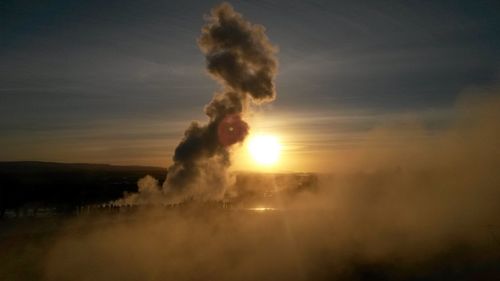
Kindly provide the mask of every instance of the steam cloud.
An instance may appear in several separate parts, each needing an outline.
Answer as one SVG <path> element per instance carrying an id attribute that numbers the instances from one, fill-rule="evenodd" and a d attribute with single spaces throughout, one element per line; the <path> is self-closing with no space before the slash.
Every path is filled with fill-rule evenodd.
<path id="1" fill-rule="evenodd" d="M 364 154 L 364 162 L 359 162 L 343 171 L 321 176 L 318 191 L 307 191 L 294 195 L 281 194 L 275 197 L 276 203 L 284 211 L 256 213 L 235 211 L 227 212 L 214 209 L 154 209 L 125 216 L 81 217 L 67 223 L 42 262 L 46 279 L 51 281 L 140 280 L 414 280 L 497 280 L 500 273 L 499 235 L 500 191 L 499 158 L 500 122 L 500 90 L 490 96 L 461 98 L 457 103 L 449 128 L 433 132 L 432 139 L 426 140 L 419 136 L 430 134 L 422 125 L 402 147 L 385 150 L 368 144 L 400 135 L 402 143 L 407 127 L 386 126 L 385 121 L 362 137 L 368 140 L 341 159 L 351 159 L 357 154 Z M 144 194 L 154 195 L 155 179 L 149 178 L 140 182 Z M 251 186 L 267 184 L 254 180 Z M 274 184 L 271 175 L 268 184 Z"/>
<path id="2" fill-rule="evenodd" d="M 243 141 L 248 132 L 249 125 L 241 118 L 250 101 L 257 103 L 272 101 L 276 96 L 274 80 L 277 69 L 277 61 L 275 57 L 277 50 L 268 40 L 263 26 L 251 24 L 247 21 L 228 4 L 224 3 L 213 9 L 207 19 L 207 23 L 203 28 L 198 43 L 206 58 L 208 71 L 217 81 L 221 83 L 223 88 L 205 108 L 205 112 L 209 119 L 208 125 L 201 125 L 194 121 L 186 131 L 183 139 L 176 148 L 173 158 L 174 163 L 168 170 L 167 178 L 163 185 L 163 190 L 170 195 L 205 197 L 221 196 L 225 187 L 228 183 L 227 170 L 230 164 L 230 154 L 229 147 L 234 144 Z"/>

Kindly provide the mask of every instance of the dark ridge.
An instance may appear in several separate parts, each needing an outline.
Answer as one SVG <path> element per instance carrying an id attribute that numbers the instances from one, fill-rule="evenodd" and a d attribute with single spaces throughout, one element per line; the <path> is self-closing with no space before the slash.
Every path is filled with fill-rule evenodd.
<path id="1" fill-rule="evenodd" d="M 29 212 L 34 215 L 40 210 L 47 209 L 60 213 L 71 213 L 79 207 L 90 204 L 100 204 L 121 198 L 125 192 L 137 192 L 137 181 L 146 175 L 150 175 L 160 180 L 164 179 L 166 172 L 166 168 L 139 166 L 116 166 L 104 164 L 60 163 L 29 161 L 21 161 L 17 162 L 0 162 L 0 218 L 9 210 L 16 213 L 23 212 Z"/>
<path id="2" fill-rule="evenodd" d="M 45 169 L 50 168 L 73 169 L 99 169 L 122 170 L 154 170 L 159 169 L 166 170 L 166 168 L 151 166 L 129 165 L 116 165 L 104 164 L 82 163 L 68 163 L 56 162 L 34 161 L 0 161 L 0 169 L 19 168 L 26 169 Z"/>

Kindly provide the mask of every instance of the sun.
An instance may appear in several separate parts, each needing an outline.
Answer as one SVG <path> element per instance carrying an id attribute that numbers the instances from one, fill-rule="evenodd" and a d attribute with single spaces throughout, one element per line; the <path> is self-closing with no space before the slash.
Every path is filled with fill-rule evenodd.
<path id="1" fill-rule="evenodd" d="M 254 135 L 249 138 L 248 143 L 248 150 L 251 156 L 254 160 L 257 163 L 264 166 L 270 166 L 274 165 L 278 162 L 281 151 L 281 145 L 277 137 L 269 135 Z"/>

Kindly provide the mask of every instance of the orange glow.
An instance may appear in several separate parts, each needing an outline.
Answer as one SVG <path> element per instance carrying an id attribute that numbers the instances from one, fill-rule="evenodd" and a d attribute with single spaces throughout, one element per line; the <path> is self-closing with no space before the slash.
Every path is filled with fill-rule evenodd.
<path id="1" fill-rule="evenodd" d="M 275 209 L 276 208 L 266 207 L 257 207 L 253 208 L 248 208 L 248 210 L 253 211 L 259 212 L 270 211 L 274 211 Z"/>
<path id="2" fill-rule="evenodd" d="M 254 135 L 249 138 L 247 145 L 248 150 L 253 160 L 259 165 L 265 166 L 269 166 L 276 165 L 279 159 L 281 151 L 281 145 L 277 137 L 269 135 Z"/>

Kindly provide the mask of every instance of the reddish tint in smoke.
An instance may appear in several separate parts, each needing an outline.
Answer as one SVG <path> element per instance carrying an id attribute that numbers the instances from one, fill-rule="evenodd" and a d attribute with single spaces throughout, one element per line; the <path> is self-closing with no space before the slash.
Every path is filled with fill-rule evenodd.
<path id="1" fill-rule="evenodd" d="M 249 127 L 247 123 L 240 118 L 242 117 L 238 114 L 233 114 L 225 117 L 218 125 L 218 132 L 217 130 L 219 142 L 222 146 L 226 147 L 234 144 L 238 142 L 242 142 L 248 133 Z"/>

